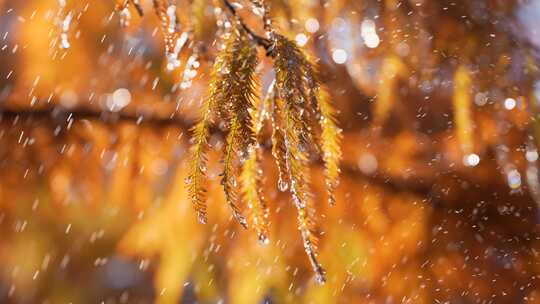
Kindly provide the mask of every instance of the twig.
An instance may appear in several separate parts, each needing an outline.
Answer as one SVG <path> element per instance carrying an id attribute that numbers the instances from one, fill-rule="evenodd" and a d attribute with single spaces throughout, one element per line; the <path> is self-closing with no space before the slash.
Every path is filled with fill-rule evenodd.
<path id="1" fill-rule="evenodd" d="M 144 13 L 144 12 L 141 5 L 138 1 L 139 0 L 130 0 L 133 5 L 135 8 L 140 17 L 143 17 Z"/>
<path id="2" fill-rule="evenodd" d="M 193 122 L 185 120 L 178 116 L 170 116 L 148 113 L 147 114 L 123 111 L 118 112 L 100 111 L 89 108 L 80 108 L 71 110 L 56 108 L 44 108 L 38 109 L 16 108 L 0 109 L 0 123 L 6 120 L 13 120 L 23 122 L 28 122 L 37 120 L 42 121 L 44 120 L 58 123 L 82 120 L 95 120 L 107 124 L 117 124 L 119 121 L 130 122 L 137 125 L 144 124 L 150 124 L 160 126 L 176 125 L 183 129 L 187 130 L 192 127 Z M 219 129 L 215 128 L 211 131 L 219 134 Z"/>
<path id="3" fill-rule="evenodd" d="M 269 11 L 269 7 L 267 1 L 263 0 L 251 0 L 251 3 L 257 7 L 257 8 L 262 10 L 262 17 L 264 28 L 267 33 L 271 33 L 273 32 L 272 19 L 270 18 Z"/>
<path id="4" fill-rule="evenodd" d="M 237 21 L 242 27 L 253 41 L 262 47 L 266 50 L 267 54 L 270 54 L 272 45 L 271 41 L 268 39 L 263 37 L 256 34 L 246 25 L 238 14 L 235 8 L 229 1 L 230 0 L 222 0 L 224 4 L 228 9 Z"/>
<path id="5" fill-rule="evenodd" d="M 135 9 L 140 17 L 143 17 L 144 13 L 143 9 L 141 5 L 138 0 L 125 0 L 121 3 L 123 4 L 117 4 L 116 9 L 118 11 L 123 10 L 127 8 L 129 4 L 132 4 Z"/>

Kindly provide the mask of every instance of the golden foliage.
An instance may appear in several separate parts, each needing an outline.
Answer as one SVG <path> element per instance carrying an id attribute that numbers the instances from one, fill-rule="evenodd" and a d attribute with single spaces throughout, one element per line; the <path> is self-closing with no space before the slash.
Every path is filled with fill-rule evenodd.
<path id="1" fill-rule="evenodd" d="M 206 155 L 209 134 L 211 111 L 216 108 L 215 101 L 213 98 L 209 98 L 203 101 L 203 106 L 201 111 L 202 115 L 199 122 L 192 128 L 193 137 L 192 160 L 190 163 L 189 174 L 186 180 L 186 183 L 188 187 L 189 197 L 198 214 L 198 218 L 201 223 L 207 223 L 205 186 L 206 180 L 205 178 L 207 169 L 206 164 L 207 160 Z"/>
<path id="2" fill-rule="evenodd" d="M 253 101 L 255 94 L 254 72 L 257 64 L 256 50 L 248 39 L 240 34 L 240 29 L 234 29 L 230 38 L 231 43 L 225 46 L 226 51 L 224 60 L 227 62 L 220 72 L 222 76 L 219 96 L 220 110 L 229 120 L 229 132 L 227 136 L 224 157 L 223 185 L 226 197 L 235 217 L 243 227 L 247 229 L 247 222 L 237 207 L 238 196 L 236 192 L 238 175 L 237 169 L 239 158 L 245 158 L 254 142 L 254 128 L 250 112 L 253 107 Z"/>
<path id="3" fill-rule="evenodd" d="M 374 124 L 378 127 L 382 126 L 387 120 L 392 109 L 393 109 L 398 97 L 399 86 L 399 82 L 405 77 L 407 72 L 406 67 L 399 57 L 395 56 L 390 56 L 389 58 L 385 58 L 383 61 L 380 73 L 381 73 L 377 89 L 377 101 L 374 105 Z"/>
<path id="4" fill-rule="evenodd" d="M 453 98 L 455 122 L 456 126 L 456 133 L 463 155 L 467 155 L 473 152 L 474 147 L 473 144 L 473 125 L 471 109 L 472 104 L 471 91 L 471 87 L 472 85 L 470 75 L 469 76 L 470 71 L 465 66 L 461 65 L 456 71 L 454 75 L 454 87 L 455 93 Z"/>
<path id="5" fill-rule="evenodd" d="M 330 101 L 328 94 L 325 89 L 320 89 L 318 101 L 319 99 L 320 118 L 319 118 L 322 131 L 320 138 L 320 142 L 322 157 L 325 167 L 325 173 L 327 192 L 331 204 L 335 204 L 335 199 L 334 192 L 339 183 L 340 167 L 340 162 L 342 157 L 341 146 L 341 141 L 342 137 L 341 130 L 337 125 L 336 120 L 336 113 Z"/>
<path id="6" fill-rule="evenodd" d="M 204 100 L 199 121 L 192 129 L 193 137 L 192 159 L 186 181 L 190 199 L 201 223 L 207 223 L 206 200 L 206 154 L 212 121 L 212 116 L 217 114 L 226 124 L 228 128 L 224 150 L 222 182 L 226 199 L 234 217 L 242 227 L 247 228 L 248 222 L 239 208 L 238 179 L 242 181 L 241 189 L 250 211 L 250 218 L 261 242 L 267 243 L 267 210 L 260 187 L 260 134 L 265 116 L 263 107 L 270 103 L 272 122 L 272 151 L 278 165 L 279 175 L 278 188 L 282 191 L 290 190 L 294 204 L 298 210 L 298 224 L 307 254 L 320 282 L 325 281 L 323 269 L 317 260 L 317 238 L 315 230 L 314 209 L 310 207 L 309 164 L 311 150 L 318 150 L 325 165 L 325 172 L 329 201 L 334 204 L 333 192 L 338 185 L 341 131 L 336 124 L 334 111 L 319 83 L 315 69 L 295 43 L 276 33 L 272 25 L 268 2 L 251 1 L 263 17 L 264 28 L 271 37 L 270 41 L 253 33 L 238 16 L 235 7 L 228 1 L 223 2 L 234 17 L 232 29 L 226 33 L 227 38 L 215 61 L 211 78 L 209 97 Z M 254 108 L 256 99 L 254 74 L 258 62 L 255 44 L 261 45 L 274 60 L 277 80 L 272 86 L 265 102 L 258 102 L 259 109 Z M 167 61 L 176 60 L 179 22 L 175 6 L 170 6 L 166 1 L 153 0 L 154 10 L 160 20 L 165 39 Z M 142 13 L 137 1 L 126 0 L 117 4 L 117 10 L 124 10 L 131 4 Z M 255 126 L 252 119 L 258 120 Z"/>
<path id="7" fill-rule="evenodd" d="M 325 273 L 317 259 L 317 238 L 312 217 L 309 208 L 310 192 L 309 185 L 308 146 L 313 140 L 308 122 L 308 94 L 307 89 L 315 89 L 308 88 L 305 79 L 305 59 L 293 42 L 282 36 L 276 35 L 274 55 L 275 54 L 276 81 L 279 98 L 283 100 L 283 104 L 277 102 L 277 106 L 282 105 L 280 120 L 285 123 L 280 127 L 284 129 L 285 154 L 286 162 L 290 183 L 289 187 L 294 203 L 298 210 L 298 223 L 306 252 L 317 276 L 317 281 L 325 282 Z"/>
<path id="8" fill-rule="evenodd" d="M 199 212 L 199 217 L 204 216 L 204 171 L 199 168 L 205 165 L 204 149 L 207 144 L 209 121 L 212 109 L 227 123 L 229 131 L 225 141 L 223 181 L 225 196 L 235 218 L 246 229 L 247 221 L 241 213 L 238 205 L 237 182 L 239 174 L 237 168 L 241 166 L 241 179 L 244 196 L 251 211 L 251 218 L 261 242 L 267 243 L 266 226 L 266 208 L 260 191 L 259 146 L 256 141 L 264 119 L 265 105 L 271 104 L 273 154 L 278 164 L 279 174 L 278 188 L 282 191 L 289 189 L 298 212 L 298 229 L 300 230 L 306 252 L 319 282 L 325 282 L 325 273 L 317 258 L 317 236 L 311 199 L 309 170 L 310 152 L 320 146 L 322 150 L 322 159 L 325 164 L 329 202 L 334 202 L 333 192 L 338 183 L 340 152 L 340 130 L 335 123 L 335 112 L 320 87 L 314 68 L 296 44 L 283 36 L 270 32 L 272 40 L 268 53 L 273 59 L 276 72 L 275 87 L 273 84 L 265 101 L 256 103 L 261 109 L 254 109 L 254 72 L 258 61 L 253 44 L 247 37 L 255 37 L 241 22 L 237 21 L 215 63 L 210 88 L 210 97 L 204 103 L 202 118 L 194 130 L 194 142 L 192 168 L 187 181 L 192 201 Z M 270 19 L 266 16 L 265 27 L 271 28 Z M 316 129 L 320 131 L 320 142 L 316 142 Z M 263 7 L 263 3 L 257 2 L 256 5 Z M 230 10 L 234 13 L 234 8 L 229 5 Z"/>
<path id="9" fill-rule="evenodd" d="M 155 275 L 154 283 L 157 294 L 155 303 L 175 303 L 181 296 L 184 287 L 177 282 L 184 282 L 188 280 L 193 266 L 185 261 L 194 260 L 194 254 L 202 249 L 204 242 L 204 232 L 199 224 L 194 220 L 185 204 L 177 204 L 178 200 L 186 200 L 187 196 L 184 188 L 173 186 L 167 193 L 162 207 L 155 211 L 148 214 L 129 229 L 118 245 L 119 251 L 127 256 L 138 256 L 147 259 L 155 257 L 160 257 L 160 265 Z M 185 176 L 186 169 L 180 165 L 172 181 L 172 185 L 181 183 Z M 142 267 L 147 267 L 142 261 Z"/>
<path id="10" fill-rule="evenodd" d="M 253 133 L 255 136 L 253 147 L 248 148 L 247 157 L 242 166 L 240 177 L 244 198 L 250 211 L 250 220 L 251 224 L 255 229 L 257 233 L 259 242 L 266 245 L 269 241 L 268 236 L 268 208 L 264 197 L 262 179 L 262 169 L 260 165 L 262 158 L 262 151 L 259 143 L 262 139 L 261 133 L 264 120 L 268 114 L 267 111 L 274 97 L 273 88 L 275 84 L 272 84 L 268 95 L 264 99 L 254 99 L 259 104 L 255 104 L 255 108 L 251 110 L 250 115 L 253 122 Z"/>
<path id="11" fill-rule="evenodd" d="M 191 198 L 200 214 L 204 217 L 204 198 L 201 194 L 205 191 L 203 185 L 204 171 L 200 169 L 205 163 L 204 149 L 207 144 L 208 130 L 210 123 L 210 117 L 212 110 L 224 115 L 229 119 L 229 132 L 226 141 L 224 161 L 223 184 L 227 200 L 235 217 L 243 227 L 247 228 L 247 223 L 237 206 L 238 195 L 236 191 L 238 174 L 236 171 L 238 156 L 247 154 L 249 148 L 253 143 L 253 128 L 249 111 L 252 106 L 252 101 L 254 94 L 253 72 L 257 64 L 257 59 L 255 50 L 249 41 L 238 33 L 240 29 L 236 28 L 231 31 L 222 51 L 216 61 L 210 89 L 210 96 L 204 101 L 203 114 L 202 118 L 194 130 L 195 141 L 191 174 L 187 180 L 188 187 L 190 187 Z M 201 218 L 202 222 L 206 222 L 206 218 Z"/>

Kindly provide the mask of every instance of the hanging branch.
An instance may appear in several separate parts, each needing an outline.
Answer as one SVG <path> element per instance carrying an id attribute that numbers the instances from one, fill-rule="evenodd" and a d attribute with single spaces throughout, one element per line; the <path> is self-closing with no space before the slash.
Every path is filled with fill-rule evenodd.
<path id="1" fill-rule="evenodd" d="M 194 127 L 194 144 L 192 165 L 187 183 L 192 201 L 199 213 L 199 217 L 202 222 L 206 222 L 204 186 L 205 172 L 201 169 L 206 167 L 206 157 L 205 153 L 208 143 L 210 120 L 212 113 L 219 113 L 228 122 L 229 132 L 227 136 L 224 154 L 224 168 L 222 181 L 227 201 L 236 219 L 243 227 L 247 229 L 247 221 L 238 208 L 237 179 L 238 174 L 237 169 L 238 155 L 247 155 L 248 150 L 254 141 L 253 127 L 249 111 L 253 107 L 254 91 L 255 85 L 253 76 L 257 62 L 256 52 L 249 41 L 239 32 L 243 29 L 233 27 L 223 49 L 218 56 L 213 71 L 212 80 L 210 86 L 210 95 L 203 103 L 203 111 L 201 121 Z"/>
<path id="2" fill-rule="evenodd" d="M 277 88 L 279 97 L 283 102 L 277 104 L 277 110 L 282 114 L 277 118 L 283 123 L 280 127 L 284 129 L 285 155 L 287 169 L 290 182 L 289 190 L 298 213 L 298 225 L 303 241 L 305 250 L 311 263 L 318 282 L 323 283 L 326 279 L 324 270 L 317 259 L 317 244 L 318 238 L 315 232 L 315 222 L 312 216 L 314 213 L 310 203 L 311 199 L 309 169 L 309 146 L 313 144 L 313 137 L 308 114 L 309 103 L 308 91 L 316 88 L 310 88 L 305 73 L 310 67 L 300 51 L 293 42 L 282 36 L 275 34 L 275 63 Z"/>
<path id="3" fill-rule="evenodd" d="M 268 231 L 268 221 L 269 211 L 263 195 L 262 172 L 261 166 L 262 156 L 262 149 L 259 143 L 263 140 L 261 136 L 264 121 L 268 113 L 267 112 L 271 105 L 275 97 L 274 82 L 270 87 L 268 92 L 264 99 L 255 99 L 256 103 L 250 114 L 253 122 L 253 133 L 255 136 L 253 146 L 249 148 L 247 158 L 242 165 L 240 178 L 242 185 L 242 191 L 246 202 L 250 211 L 250 221 L 257 233 L 258 239 L 261 244 L 268 244 L 269 240 Z"/>
<path id="4" fill-rule="evenodd" d="M 193 128 L 193 147 L 188 176 L 186 180 L 189 196 L 201 222 L 206 224 L 206 174 L 208 142 L 214 116 L 228 127 L 224 148 L 222 182 L 226 199 L 233 216 L 242 227 L 247 228 L 248 222 L 240 208 L 240 198 L 246 199 L 249 210 L 249 221 L 255 228 L 261 243 L 268 243 L 267 221 L 268 211 L 261 192 L 260 153 L 261 148 L 258 142 L 263 123 L 266 118 L 264 107 L 268 105 L 272 127 L 272 153 L 275 158 L 279 172 L 278 187 L 280 191 L 289 191 L 297 213 L 298 224 L 305 250 L 319 283 L 325 282 L 325 272 L 317 257 L 318 234 L 316 230 L 314 201 L 310 190 L 310 161 L 315 154 L 324 163 L 327 190 L 330 203 L 335 201 L 333 193 L 338 184 L 339 164 L 342 156 L 340 147 L 341 131 L 336 125 L 335 112 L 319 82 L 316 69 L 295 42 L 274 31 L 267 2 L 262 0 L 250 0 L 262 17 L 267 38 L 257 35 L 245 24 L 230 0 L 221 0 L 233 19 L 231 31 L 226 34 L 224 46 L 217 56 L 211 78 L 209 97 L 203 100 L 201 118 Z M 178 33 L 179 26 L 175 5 L 167 6 L 163 0 L 153 0 L 154 8 L 160 20 L 165 39 L 168 64 L 174 64 L 181 45 Z M 265 101 L 257 103 L 255 73 L 258 62 L 255 46 L 264 48 L 267 55 L 273 58 L 276 79 Z M 238 188 L 238 179 L 242 184 Z"/>
<path id="5" fill-rule="evenodd" d="M 254 143 L 255 139 L 253 123 L 249 112 L 254 106 L 253 101 L 256 95 L 255 92 L 254 72 L 258 63 L 256 51 L 250 42 L 240 33 L 241 29 L 234 28 L 231 34 L 230 43 L 226 47 L 226 60 L 230 62 L 230 66 L 227 71 L 220 71 L 223 75 L 220 97 L 221 112 L 226 114 L 229 121 L 229 133 L 226 139 L 224 162 L 224 169 L 222 182 L 227 200 L 233 212 L 234 216 L 243 227 L 247 229 L 247 221 L 240 212 L 237 206 L 238 197 L 237 192 L 237 180 L 238 176 L 237 163 L 240 155 L 247 155 L 250 148 Z"/>
<path id="6" fill-rule="evenodd" d="M 312 151 L 316 151 L 325 165 L 325 173 L 329 199 L 332 204 L 335 200 L 333 194 L 338 182 L 339 171 L 341 130 L 336 125 L 335 112 L 321 88 L 315 68 L 294 42 L 274 32 L 272 26 L 267 7 L 262 0 L 253 0 L 254 4 L 262 11 L 264 27 L 270 39 L 257 35 L 247 27 L 238 14 L 234 6 L 227 0 L 222 0 L 235 20 L 233 28 L 233 34 L 243 33 L 254 43 L 264 48 L 269 56 L 273 57 L 276 74 L 275 87 L 270 90 L 271 118 L 273 130 L 272 137 L 272 150 L 278 166 L 279 174 L 278 188 L 282 191 L 289 191 L 298 215 L 298 224 L 305 250 L 319 283 L 325 282 L 325 271 L 319 262 L 317 256 L 318 235 L 314 218 L 315 210 L 310 189 L 309 165 Z M 253 190 L 259 183 L 257 179 L 258 158 L 256 154 L 245 153 L 249 147 L 259 148 L 252 140 L 259 130 L 253 128 L 249 113 L 252 103 L 253 77 L 256 55 L 241 36 L 231 44 L 227 43 L 224 57 L 226 71 L 225 76 L 216 73 L 225 67 L 216 64 L 213 72 L 222 80 L 213 81 L 210 100 L 222 106 L 216 112 L 229 124 L 229 133 L 226 140 L 224 162 L 223 183 L 226 197 L 236 219 L 244 226 L 243 218 L 237 208 L 235 156 L 239 154 L 249 157 L 242 165 L 242 177 L 243 191 L 251 209 L 255 212 L 252 216 L 260 240 L 266 243 L 264 203 L 261 199 L 262 195 Z M 192 192 L 195 203 L 200 198 L 195 195 L 203 190 L 198 182 Z M 202 159 L 196 153 L 197 158 L 194 166 L 200 165 L 197 159 Z M 239 129 L 243 126 L 250 126 L 243 132 Z M 206 144 L 206 141 L 198 139 L 196 143 Z M 199 177 L 195 169 L 192 179 Z M 236 42 L 242 42 L 244 46 L 239 46 Z M 240 50 L 246 47 L 246 53 Z M 195 153 L 201 148 L 195 147 Z M 239 70 L 236 65 L 244 68 Z"/>

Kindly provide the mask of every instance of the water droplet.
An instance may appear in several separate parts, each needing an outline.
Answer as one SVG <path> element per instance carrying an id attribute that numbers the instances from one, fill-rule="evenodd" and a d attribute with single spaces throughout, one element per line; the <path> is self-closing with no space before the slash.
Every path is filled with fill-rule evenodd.
<path id="1" fill-rule="evenodd" d="M 69 41 L 68 34 L 69 29 L 73 16 L 71 12 L 69 12 L 66 16 L 60 23 L 60 31 L 61 29 L 60 38 L 60 47 L 63 49 L 67 49 L 71 46 Z M 61 4 L 60 11 L 61 11 L 65 8 Z"/>
<path id="2" fill-rule="evenodd" d="M 335 197 L 333 196 L 335 195 L 331 195 L 328 197 L 328 201 L 330 205 L 335 205 L 336 201 Z"/>
<path id="3" fill-rule="evenodd" d="M 505 109 L 510 110 L 514 109 L 515 108 L 517 103 L 515 99 L 511 98 L 507 98 L 506 100 L 505 98 L 504 105 Z"/>
<path id="4" fill-rule="evenodd" d="M 538 160 L 538 151 L 534 149 L 530 149 L 526 151 L 526 159 L 530 162 L 534 162 Z"/>
<path id="5" fill-rule="evenodd" d="M 230 73 L 230 69 L 226 66 L 223 66 L 220 71 L 222 74 L 228 74 Z"/>
<path id="6" fill-rule="evenodd" d="M 301 33 L 295 37 L 296 43 L 300 46 L 305 46 L 308 40 L 308 38 L 305 34 Z"/>
<path id="7" fill-rule="evenodd" d="M 521 176 L 519 172 L 515 169 L 514 169 L 507 173 L 507 180 L 508 184 L 511 189 L 518 189 L 521 185 Z"/>
<path id="8" fill-rule="evenodd" d="M 347 60 L 348 56 L 346 51 L 342 49 L 337 49 L 332 52 L 332 58 L 336 64 L 344 64 Z"/>
<path id="9" fill-rule="evenodd" d="M 254 14 L 255 14 L 260 17 L 262 17 L 264 14 L 264 9 L 260 7 L 254 7 L 252 10 Z"/>
<path id="10" fill-rule="evenodd" d="M 131 94 L 128 89 L 122 88 L 118 88 L 120 89 L 115 90 L 112 94 L 108 95 L 106 101 L 106 105 L 108 109 L 109 110 L 113 112 L 118 112 L 119 111 L 128 105 L 131 101 Z"/>
<path id="11" fill-rule="evenodd" d="M 364 41 L 365 45 L 369 48 L 376 48 L 380 43 L 380 39 L 377 33 L 376 32 L 376 26 L 374 22 L 371 20 L 367 19 L 362 22 L 361 27 L 361 35 Z"/>
<path id="12" fill-rule="evenodd" d="M 167 16 L 169 17 L 168 32 L 171 34 L 175 32 L 176 30 L 176 6 L 174 5 L 170 5 L 167 9 Z"/>
<path id="13" fill-rule="evenodd" d="M 245 230 L 246 228 L 247 230 L 248 226 L 246 218 L 241 215 L 242 214 L 236 213 L 235 216 L 240 224 Z"/>
<path id="14" fill-rule="evenodd" d="M 319 22 L 315 19 L 314 18 L 310 18 L 306 20 L 305 25 L 306 30 L 310 33 L 314 33 L 318 31 L 320 27 L 320 26 Z"/>
<path id="15" fill-rule="evenodd" d="M 179 67 L 181 63 L 179 59 L 178 60 L 178 55 L 188 39 L 188 34 L 184 31 L 177 40 L 176 38 L 176 42 L 173 49 L 171 51 L 170 47 L 167 48 L 165 53 L 166 57 L 167 66 L 166 66 L 168 71 L 171 71 Z"/>
<path id="16" fill-rule="evenodd" d="M 269 239 L 266 234 L 262 233 L 259 233 L 258 236 L 258 240 L 261 245 L 268 245 L 269 243 Z"/>
<path id="17" fill-rule="evenodd" d="M 474 167 L 478 165 L 480 161 L 480 157 L 476 154 L 474 153 L 470 153 L 472 154 L 465 155 L 463 159 L 463 164 L 468 167 Z"/>
<path id="18" fill-rule="evenodd" d="M 120 23 L 121 27 L 125 27 L 129 26 L 131 18 L 131 15 L 129 10 L 128 7 L 126 7 L 120 11 Z"/>
<path id="19" fill-rule="evenodd" d="M 60 45 L 62 49 L 69 49 L 70 47 L 71 46 L 66 33 L 62 33 L 61 36 L 61 43 Z"/>
<path id="20" fill-rule="evenodd" d="M 326 275 L 325 277 L 324 271 L 317 271 L 315 275 L 315 279 L 318 284 L 325 284 L 326 280 Z"/>
<path id="21" fill-rule="evenodd" d="M 361 171 L 365 174 L 372 174 L 376 172 L 378 167 L 378 161 L 376 157 L 372 154 L 370 153 L 365 153 L 360 156 L 360 157 L 358 161 L 358 166 Z"/>
<path id="22" fill-rule="evenodd" d="M 284 192 L 288 190 L 288 183 L 281 178 L 278 181 L 278 187 L 279 191 Z"/>
<path id="23" fill-rule="evenodd" d="M 168 71 L 171 71 L 180 66 L 180 60 L 178 60 L 177 56 L 178 55 L 173 52 L 170 52 L 166 54 L 167 66 L 168 67 L 166 67 Z"/>

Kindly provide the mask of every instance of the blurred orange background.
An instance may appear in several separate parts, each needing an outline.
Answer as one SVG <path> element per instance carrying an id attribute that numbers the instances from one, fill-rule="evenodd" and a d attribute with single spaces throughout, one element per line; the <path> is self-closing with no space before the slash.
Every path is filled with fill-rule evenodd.
<path id="1" fill-rule="evenodd" d="M 297 229 L 295 210 L 288 195 L 277 190 L 277 170 L 271 155 L 268 133 L 264 145 L 264 192 L 270 208 L 270 245 L 259 245 L 255 232 L 242 230 L 232 219 L 219 182 L 223 130 L 215 128 L 210 141 L 208 225 L 199 224 L 185 190 L 186 162 L 190 145 L 190 128 L 196 120 L 202 99 L 206 97 L 209 77 L 225 14 L 220 0 L 176 0 L 181 28 L 191 35 L 188 45 L 179 53 L 180 67 L 168 71 L 163 37 L 150 0 L 141 0 L 145 15 L 140 18 L 132 7 L 123 16 L 110 1 L 63 0 L 0 0 L 0 303 L 540 303 L 540 251 L 538 153 L 537 103 L 540 98 L 539 58 L 540 40 L 540 6 L 536 1 L 498 0 L 455 1 L 397 0 L 273 0 L 269 3 L 279 31 L 300 44 L 317 64 L 337 110 L 344 137 L 341 183 L 336 191 L 336 206 L 327 204 L 322 167 L 316 160 L 312 165 L 314 197 L 320 241 L 320 259 L 329 276 L 326 285 L 316 284 Z M 262 97 L 274 77 L 270 61 L 261 49 L 260 82 Z M 247 1 L 238 1 L 242 18 L 257 32 L 262 32 L 261 22 Z"/>

